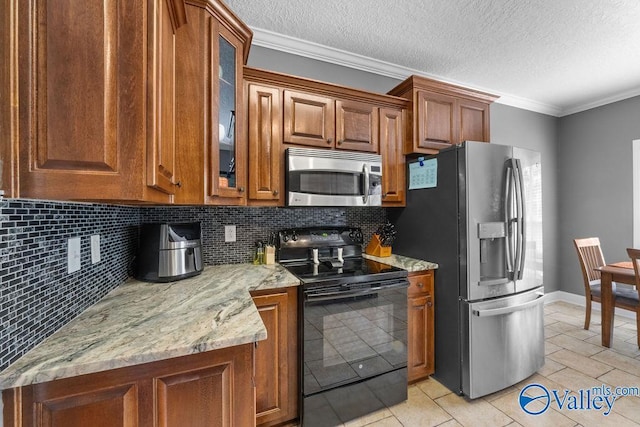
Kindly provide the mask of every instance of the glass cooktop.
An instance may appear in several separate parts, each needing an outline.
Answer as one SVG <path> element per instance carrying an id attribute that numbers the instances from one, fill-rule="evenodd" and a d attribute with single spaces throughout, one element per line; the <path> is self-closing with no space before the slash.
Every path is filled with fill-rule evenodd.
<path id="1" fill-rule="evenodd" d="M 312 283 L 325 281 L 334 283 L 338 281 L 360 282 L 386 279 L 402 277 L 406 277 L 407 273 L 406 270 L 368 259 L 362 258 L 353 258 L 349 259 L 345 259 L 342 267 L 335 265 L 336 259 L 332 262 L 328 260 L 322 261 L 316 265 L 311 262 L 304 262 L 288 264 L 283 264 L 287 269 L 304 283 Z"/>

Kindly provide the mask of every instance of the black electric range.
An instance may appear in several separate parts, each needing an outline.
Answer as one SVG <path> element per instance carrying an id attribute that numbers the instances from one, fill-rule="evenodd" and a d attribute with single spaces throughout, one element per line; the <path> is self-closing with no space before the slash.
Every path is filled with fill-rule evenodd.
<path id="1" fill-rule="evenodd" d="M 299 334 L 300 338 L 301 416 L 302 425 L 328 427 L 342 424 L 350 420 L 404 401 L 407 397 L 407 271 L 402 269 L 362 257 L 363 234 L 359 228 L 343 227 L 316 227 L 303 229 L 284 230 L 279 233 L 279 262 L 302 281 L 299 304 L 301 318 Z"/>

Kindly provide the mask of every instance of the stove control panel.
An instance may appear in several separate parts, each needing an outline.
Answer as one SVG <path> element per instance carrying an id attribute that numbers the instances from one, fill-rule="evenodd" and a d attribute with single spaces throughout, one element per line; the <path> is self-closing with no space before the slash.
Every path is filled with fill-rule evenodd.
<path id="1" fill-rule="evenodd" d="M 321 256 L 335 258 L 338 252 L 337 248 L 343 248 L 344 257 L 353 256 L 361 256 L 363 238 L 362 229 L 355 227 L 309 227 L 311 228 L 288 229 L 279 231 L 279 261 L 309 259 L 310 254 L 312 249 L 318 249 Z"/>
<path id="2" fill-rule="evenodd" d="M 318 231 L 310 231 L 310 240 L 313 242 L 332 242 L 341 241 L 340 235 L 337 230 L 322 230 Z"/>

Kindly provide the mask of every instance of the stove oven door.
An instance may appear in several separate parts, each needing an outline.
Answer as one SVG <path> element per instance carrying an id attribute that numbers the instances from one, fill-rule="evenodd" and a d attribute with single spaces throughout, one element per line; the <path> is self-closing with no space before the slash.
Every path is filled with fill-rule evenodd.
<path id="1" fill-rule="evenodd" d="M 352 291 L 322 292 L 303 292 L 303 313 L 303 407 L 302 414 L 304 426 L 326 426 L 340 424 L 366 414 L 404 401 L 407 397 L 407 280 L 401 279 L 386 287 L 373 285 L 370 289 Z"/>

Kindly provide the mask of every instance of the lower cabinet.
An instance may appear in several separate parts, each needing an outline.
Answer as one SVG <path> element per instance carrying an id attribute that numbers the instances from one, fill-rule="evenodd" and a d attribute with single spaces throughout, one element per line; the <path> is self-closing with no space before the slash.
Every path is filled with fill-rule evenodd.
<path id="1" fill-rule="evenodd" d="M 252 292 L 253 300 L 261 316 L 267 330 L 267 339 L 257 343 L 256 354 L 255 381 L 256 387 L 256 424 L 260 426 L 269 426 L 281 424 L 298 418 L 299 373 L 298 364 L 297 288 L 293 287 L 275 290 Z"/>
<path id="2" fill-rule="evenodd" d="M 409 279 L 410 285 L 408 291 L 408 381 L 413 382 L 427 377 L 434 372 L 434 298 L 433 294 L 434 284 L 433 270 L 429 270 L 410 274 Z"/>
<path id="3" fill-rule="evenodd" d="M 5 390 L 3 394 L 5 427 L 82 427 L 147 426 L 152 427 L 249 426 L 254 425 L 255 401 L 252 379 L 253 369 L 254 343 L 161 361 Z"/>

